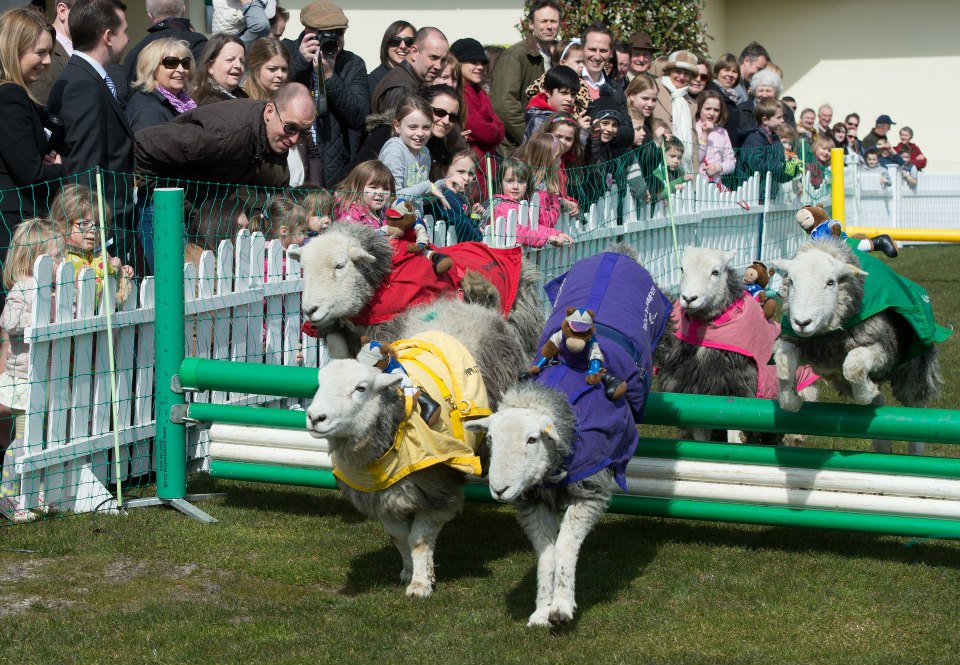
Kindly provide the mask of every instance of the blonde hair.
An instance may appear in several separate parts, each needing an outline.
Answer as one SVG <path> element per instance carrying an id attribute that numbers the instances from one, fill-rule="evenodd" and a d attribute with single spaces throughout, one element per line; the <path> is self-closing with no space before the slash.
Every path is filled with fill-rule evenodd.
<path id="1" fill-rule="evenodd" d="M 64 237 L 57 233 L 51 221 L 43 218 L 30 218 L 22 221 L 16 228 L 11 239 L 11 243 L 5 257 L 2 277 L 4 287 L 9 290 L 18 282 L 32 277 L 34 263 L 41 254 L 57 254 L 62 255 L 64 250 Z"/>
<path id="2" fill-rule="evenodd" d="M 559 189 L 559 173 L 555 165 L 555 147 L 557 139 L 548 133 L 534 133 L 518 150 L 516 156 L 530 166 L 532 173 L 532 182 L 537 187 L 543 186 L 549 193 L 557 193 Z"/>
<path id="3" fill-rule="evenodd" d="M 819 148 L 824 147 L 828 148 L 832 150 L 836 145 L 834 141 L 831 137 L 827 136 L 819 136 L 814 142 L 812 148 L 815 154 Z"/>
<path id="4" fill-rule="evenodd" d="M 659 92 L 659 84 L 653 77 L 645 74 L 640 74 L 635 77 L 627 86 L 624 93 L 627 99 L 628 108 L 632 108 L 632 104 L 630 100 L 632 96 L 651 89 Z"/>
<path id="5" fill-rule="evenodd" d="M 56 35 L 52 26 L 37 8 L 31 6 L 12 8 L 0 14 L 0 83 L 12 83 L 23 87 L 34 102 L 39 103 L 24 79 L 20 67 L 20 59 L 28 51 L 34 48 L 44 32 L 48 33 L 53 41 Z"/>
<path id="6" fill-rule="evenodd" d="M 277 56 L 282 56 L 289 69 L 290 63 L 290 57 L 288 51 L 276 37 L 263 37 L 252 43 L 247 54 L 247 79 L 242 87 L 251 99 L 266 101 L 272 99 L 273 93 L 265 89 L 260 82 L 259 77 L 260 70 L 271 60 Z"/>
<path id="7" fill-rule="evenodd" d="M 328 217 L 332 220 L 334 216 L 335 198 L 331 193 L 322 189 L 316 189 L 307 192 L 302 200 L 301 204 L 306 210 L 309 216 Z"/>
<path id="8" fill-rule="evenodd" d="M 354 203 L 361 200 L 364 191 L 369 184 L 389 189 L 392 198 L 396 192 L 395 180 L 389 168 L 379 160 L 369 160 L 356 165 L 341 183 L 337 193 L 337 202 L 338 214 L 342 214 Z"/>
<path id="9" fill-rule="evenodd" d="M 94 220 L 98 205 L 98 197 L 88 186 L 76 184 L 67 184 L 60 191 L 51 203 L 50 212 L 50 217 L 56 231 L 66 239 L 71 235 L 71 230 L 75 221 L 86 219 Z M 104 203 L 105 224 L 109 224 L 112 214 L 109 205 Z"/>
<path id="10" fill-rule="evenodd" d="M 189 58 L 191 65 L 186 74 L 188 84 L 191 70 L 195 68 L 195 63 L 187 41 L 170 38 L 163 38 L 149 43 L 138 55 L 136 66 L 136 78 L 132 85 L 143 92 L 149 93 L 157 89 L 156 71 L 161 66 L 161 60 L 167 56 L 173 56 L 179 58 Z"/>
<path id="11" fill-rule="evenodd" d="M 278 239 L 283 240 L 286 236 L 290 236 L 305 232 L 308 227 L 309 215 L 306 209 L 297 203 L 294 199 L 287 196 L 276 196 L 265 206 L 261 212 L 250 219 L 250 232 L 261 231 L 268 240 Z"/>

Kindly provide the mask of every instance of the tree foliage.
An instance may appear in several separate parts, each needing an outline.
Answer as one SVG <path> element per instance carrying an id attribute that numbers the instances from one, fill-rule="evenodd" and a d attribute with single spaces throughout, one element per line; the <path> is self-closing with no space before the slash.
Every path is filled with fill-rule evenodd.
<path id="1" fill-rule="evenodd" d="M 654 44 L 656 53 L 665 55 L 677 50 L 684 49 L 700 54 L 707 54 L 707 35 L 701 20 L 703 0 L 559 0 L 564 8 L 560 34 L 564 38 L 579 36 L 584 28 L 596 22 L 604 23 L 611 29 L 617 40 L 626 40 L 634 32 L 641 31 L 649 34 Z M 529 32 L 526 17 L 519 27 L 525 35 Z M 529 11 L 530 2 L 526 1 L 525 11 Z"/>

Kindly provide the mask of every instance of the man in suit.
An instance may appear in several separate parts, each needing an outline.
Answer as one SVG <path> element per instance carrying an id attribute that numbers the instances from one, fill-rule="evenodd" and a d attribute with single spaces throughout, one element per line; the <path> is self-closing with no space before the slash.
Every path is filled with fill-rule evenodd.
<path id="1" fill-rule="evenodd" d="M 127 264 L 134 260 L 132 180 L 119 174 L 132 173 L 134 164 L 134 137 L 116 97 L 116 85 L 106 71 L 107 67 L 117 63 L 128 41 L 125 14 L 126 6 L 119 0 L 77 0 L 69 14 L 68 24 L 73 41 L 74 51 L 63 72 L 52 88 L 49 100 L 49 110 L 62 118 L 65 126 L 64 142 L 60 149 L 67 174 L 80 174 L 99 167 L 112 173 L 105 173 L 103 181 L 104 203 L 110 206 L 114 214 L 114 226 L 111 230 L 112 246 L 107 250 Z M 93 173 L 86 173 L 78 179 L 96 189 L 96 183 Z"/>
<path id="2" fill-rule="evenodd" d="M 53 85 L 64 69 L 73 52 L 73 45 L 68 25 L 68 17 L 75 0 L 58 0 L 55 9 L 55 16 L 52 24 L 55 29 L 55 39 L 53 49 L 51 53 L 51 62 L 37 81 L 28 87 L 41 104 L 46 105 Z"/>

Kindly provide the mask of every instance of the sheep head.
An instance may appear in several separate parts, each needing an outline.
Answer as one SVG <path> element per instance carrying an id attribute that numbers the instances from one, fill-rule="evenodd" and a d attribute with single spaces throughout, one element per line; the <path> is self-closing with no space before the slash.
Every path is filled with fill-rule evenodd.
<path id="1" fill-rule="evenodd" d="M 803 246 L 794 259 L 778 262 L 778 266 L 789 275 L 785 281 L 786 291 L 783 302 L 784 314 L 788 316 L 791 327 L 798 337 L 808 337 L 840 329 L 844 321 L 859 309 L 863 294 L 863 277 L 867 274 L 860 267 L 842 260 L 832 252 L 817 250 L 817 243 Z"/>
<path id="2" fill-rule="evenodd" d="M 357 315 L 371 300 L 377 288 L 391 269 L 392 248 L 388 240 L 377 235 L 374 229 L 358 224 L 333 224 L 326 232 L 303 247 L 289 251 L 289 256 L 301 262 L 304 274 L 304 286 L 302 298 L 302 311 L 322 336 L 335 327 L 340 320 Z"/>
<path id="3" fill-rule="evenodd" d="M 731 264 L 736 255 L 734 251 L 726 251 L 691 246 L 685 249 L 682 261 L 682 273 L 679 296 L 680 305 L 686 314 L 694 318 L 707 321 L 712 320 L 743 293 L 741 278 L 735 272 Z"/>
<path id="4" fill-rule="evenodd" d="M 331 448 L 335 447 L 336 441 L 360 441 L 374 428 L 382 415 L 383 394 L 389 391 L 395 391 L 402 377 L 398 374 L 386 374 L 374 367 L 364 365 L 352 359 L 333 360 L 318 371 L 319 387 L 307 411 L 307 429 L 313 437 L 330 439 Z"/>
<path id="5" fill-rule="evenodd" d="M 557 428 L 551 417 L 529 408 L 506 408 L 488 417 L 466 422 L 465 427 L 472 431 L 486 431 L 490 452 L 488 481 L 491 494 L 496 500 L 504 502 L 512 501 L 528 490 L 542 483 L 553 468 L 555 459 L 553 451 L 560 440 Z"/>

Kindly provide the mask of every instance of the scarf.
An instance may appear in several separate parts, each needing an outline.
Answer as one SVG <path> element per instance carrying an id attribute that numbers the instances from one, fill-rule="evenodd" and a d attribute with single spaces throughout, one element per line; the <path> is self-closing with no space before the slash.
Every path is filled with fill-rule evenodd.
<path id="1" fill-rule="evenodd" d="M 676 89 L 668 77 L 664 75 L 659 82 L 667 89 L 670 94 L 672 102 L 672 117 L 674 134 L 684 145 L 684 152 L 683 157 L 687 172 L 693 172 L 692 163 L 692 118 L 689 105 L 686 99 L 688 87 Z"/>
<path id="2" fill-rule="evenodd" d="M 723 86 L 718 83 L 717 86 L 722 94 L 735 103 L 740 103 L 740 96 L 735 88 L 728 88 Z"/>
<path id="3" fill-rule="evenodd" d="M 214 79 L 212 77 L 208 77 L 211 92 L 213 92 L 225 96 L 226 99 L 236 99 L 239 97 L 237 95 L 228 91 L 222 86 Z"/>
<path id="4" fill-rule="evenodd" d="M 178 115 L 184 113 L 197 107 L 196 102 L 183 90 L 176 94 L 162 86 L 158 85 L 156 89 L 169 101 Z"/>

